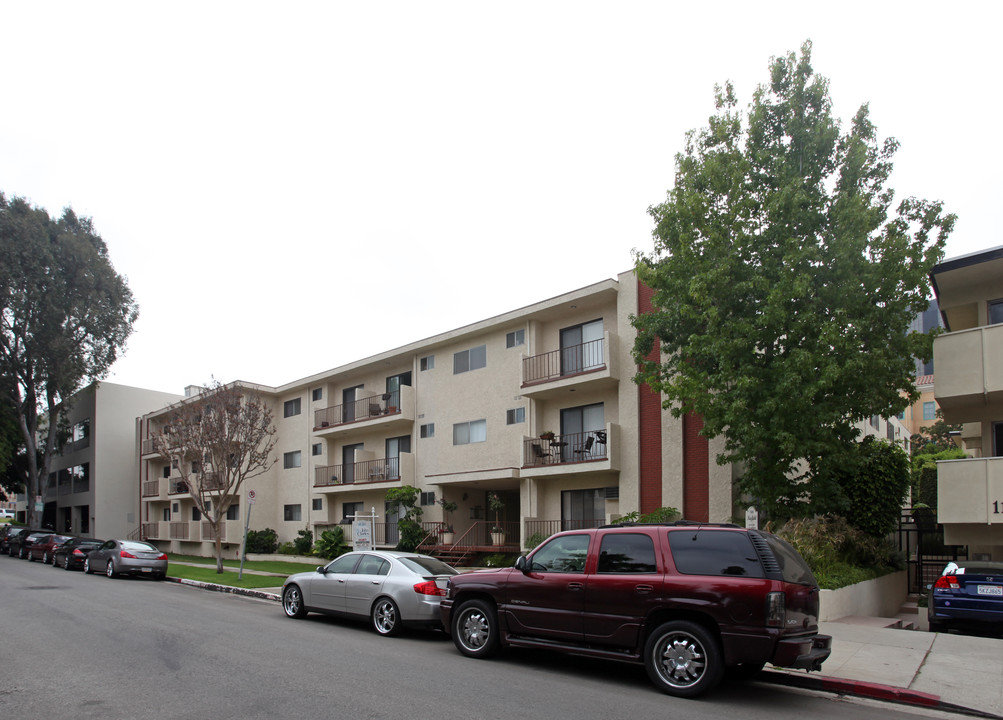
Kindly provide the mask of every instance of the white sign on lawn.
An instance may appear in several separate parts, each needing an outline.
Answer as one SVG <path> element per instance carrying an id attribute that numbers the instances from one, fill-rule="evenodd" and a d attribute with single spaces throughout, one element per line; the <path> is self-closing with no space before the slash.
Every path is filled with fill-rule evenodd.
<path id="1" fill-rule="evenodd" d="M 372 550 L 372 541 L 371 524 L 369 520 L 355 520 L 353 524 L 354 550 Z"/>

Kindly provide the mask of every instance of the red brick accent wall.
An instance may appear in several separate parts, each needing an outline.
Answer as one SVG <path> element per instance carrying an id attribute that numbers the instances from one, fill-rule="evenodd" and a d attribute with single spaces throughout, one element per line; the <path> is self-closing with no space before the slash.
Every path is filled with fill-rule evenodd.
<path id="1" fill-rule="evenodd" d="M 694 413 L 687 413 L 683 419 L 683 518 L 690 521 L 709 522 L 709 444 L 707 439 L 699 434 L 703 426 L 702 416 Z"/>
<path id="2" fill-rule="evenodd" d="M 639 457 L 639 512 L 643 514 L 652 512 L 662 506 L 662 414 L 660 394 L 654 391 L 646 385 L 640 385 L 638 389 L 639 409 L 638 425 Z M 653 290 L 638 281 L 638 313 L 649 312 L 652 308 Z M 657 339 L 649 359 L 658 359 L 660 352 Z"/>

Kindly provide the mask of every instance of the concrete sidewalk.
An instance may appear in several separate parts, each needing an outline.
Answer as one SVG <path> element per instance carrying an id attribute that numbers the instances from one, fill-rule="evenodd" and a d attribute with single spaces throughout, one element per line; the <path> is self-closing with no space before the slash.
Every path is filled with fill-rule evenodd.
<path id="1" fill-rule="evenodd" d="M 769 667 L 756 680 L 843 694 L 858 696 L 1003 720 L 1003 639 L 931 632 L 925 631 L 925 611 L 921 611 L 920 630 L 895 629 L 886 627 L 888 619 L 855 617 L 820 623 L 820 632 L 832 636 L 832 653 L 819 672 L 810 673 Z M 185 580 L 174 580 L 207 589 L 250 596 L 272 601 L 280 601 L 281 587 L 247 590 Z"/>
<path id="2" fill-rule="evenodd" d="M 958 712 L 984 717 L 1003 718 L 1003 639 L 986 637 L 887 628 L 866 618 L 846 618 L 839 621 L 820 623 L 820 632 L 832 635 L 832 654 L 823 665 L 821 672 L 808 673 L 775 669 L 764 672 L 764 679 L 775 682 Z"/>

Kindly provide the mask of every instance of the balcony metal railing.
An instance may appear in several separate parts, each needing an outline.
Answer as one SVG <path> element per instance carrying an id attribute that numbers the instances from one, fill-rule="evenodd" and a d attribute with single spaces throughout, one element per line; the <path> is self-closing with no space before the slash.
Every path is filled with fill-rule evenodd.
<path id="1" fill-rule="evenodd" d="M 210 472 L 205 475 L 201 481 L 203 490 L 209 492 L 224 491 L 226 487 L 224 479 L 215 472 Z M 189 482 L 179 478 L 172 478 L 169 485 L 168 494 L 173 495 L 190 493 L 191 489 Z"/>
<path id="2" fill-rule="evenodd" d="M 159 523 L 155 522 L 141 523 L 141 539 L 159 539 L 160 532 L 159 531 Z"/>
<path id="3" fill-rule="evenodd" d="M 160 493 L 160 479 L 144 481 L 142 487 L 142 497 L 157 497 Z"/>
<path id="4" fill-rule="evenodd" d="M 400 463 L 399 458 L 390 458 L 365 461 L 344 465 L 323 466 L 315 468 L 315 487 L 320 487 L 371 482 L 400 481 Z"/>
<path id="5" fill-rule="evenodd" d="M 383 416 L 401 414 L 400 391 L 390 393 L 384 393 L 357 400 L 351 403 L 343 404 L 321 409 L 315 411 L 315 429 L 338 426 L 344 424 L 363 421 Z"/>
<path id="6" fill-rule="evenodd" d="M 187 522 L 169 522 L 169 539 L 175 540 L 190 540 L 190 524 Z"/>
<path id="7" fill-rule="evenodd" d="M 531 384 L 549 381 L 583 373 L 601 370 L 606 367 L 604 356 L 604 340 L 600 339 L 568 347 L 523 359 L 523 384 Z"/>
<path id="8" fill-rule="evenodd" d="M 608 439 L 606 430 L 597 430 L 581 433 L 556 435 L 552 438 L 528 438 L 524 440 L 524 449 L 525 467 L 535 467 L 595 461 L 608 459 Z"/>
<path id="9" fill-rule="evenodd" d="M 545 539 L 558 532 L 566 530 L 576 530 L 600 527 L 605 524 L 605 519 L 564 519 L 560 520 L 525 520 L 525 531 L 527 540 L 538 534 Z"/>

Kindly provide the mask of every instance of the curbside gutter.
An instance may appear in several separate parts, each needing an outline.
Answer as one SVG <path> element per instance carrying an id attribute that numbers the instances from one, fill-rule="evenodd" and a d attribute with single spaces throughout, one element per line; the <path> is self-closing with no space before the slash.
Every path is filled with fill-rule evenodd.
<path id="1" fill-rule="evenodd" d="M 924 708 L 935 709 L 976 717 L 1001 720 L 1000 716 L 991 713 L 946 702 L 938 695 L 877 683 L 804 673 L 797 673 L 775 670 L 765 670 L 754 678 L 760 681 L 799 688 L 867 698 Z"/>
<path id="2" fill-rule="evenodd" d="M 168 576 L 164 580 L 207 590 L 244 596 L 277 602 L 281 599 L 279 595 L 258 590 L 241 588 L 219 584 L 172 577 Z"/>

